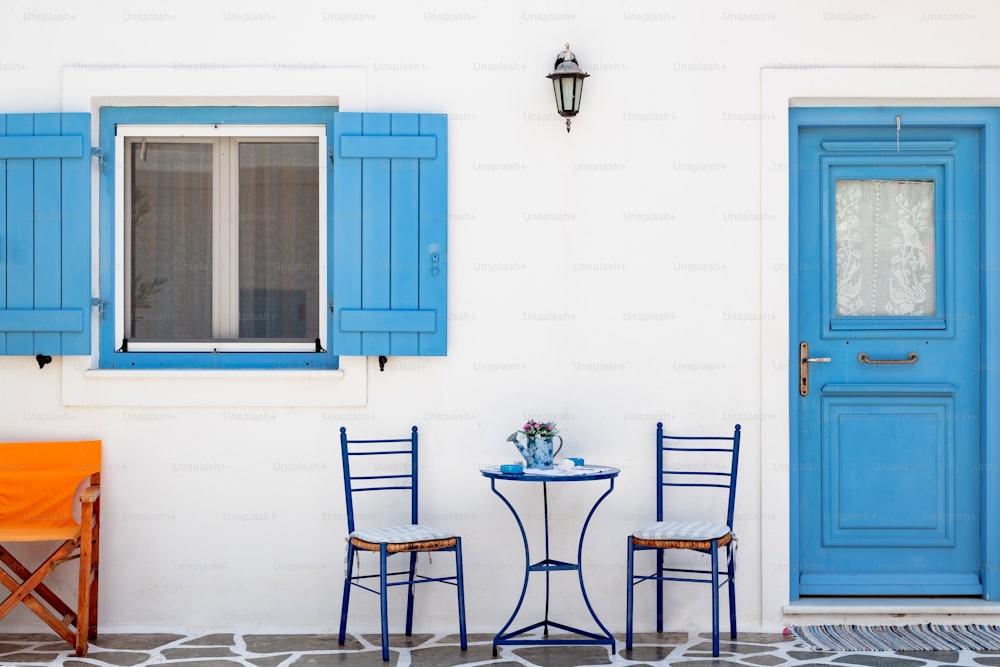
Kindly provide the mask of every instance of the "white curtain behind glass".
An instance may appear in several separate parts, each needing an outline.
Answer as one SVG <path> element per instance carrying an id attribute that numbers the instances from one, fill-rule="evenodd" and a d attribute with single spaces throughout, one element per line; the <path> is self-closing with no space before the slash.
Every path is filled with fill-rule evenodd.
<path id="1" fill-rule="evenodd" d="M 212 148 L 211 144 L 146 142 L 132 144 L 131 157 L 130 283 L 132 321 L 129 339 L 174 341 L 208 339 L 212 337 Z"/>
<path id="2" fill-rule="evenodd" d="M 239 145 L 239 338 L 259 338 L 293 340 L 315 340 L 318 336 L 318 226 L 318 155 L 316 143 L 247 142 Z"/>
<path id="3" fill-rule="evenodd" d="M 836 180 L 835 194 L 836 276 L 837 316 L 928 316 L 936 313 L 935 274 L 935 254 L 934 183 L 930 181 L 906 180 L 857 180 Z"/>

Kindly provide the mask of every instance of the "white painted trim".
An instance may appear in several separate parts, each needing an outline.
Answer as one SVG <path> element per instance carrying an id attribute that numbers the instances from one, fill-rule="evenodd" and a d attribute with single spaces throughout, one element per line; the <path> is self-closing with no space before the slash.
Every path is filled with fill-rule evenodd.
<path id="1" fill-rule="evenodd" d="M 793 616 L 872 614 L 943 615 L 974 615 L 1000 612 L 1000 603 L 974 598 L 879 598 L 811 598 L 808 602 L 798 601 L 788 605 L 783 610 L 786 615 Z"/>
<path id="2" fill-rule="evenodd" d="M 285 124 L 265 125 L 236 124 L 223 126 L 199 125 L 172 125 L 168 124 L 152 125 L 124 124 L 116 125 L 119 135 L 125 138 L 142 138 L 159 139 L 165 137 L 175 138 L 200 139 L 219 137 L 262 138 L 290 137 L 296 139 L 307 137 L 321 139 L 326 137 L 326 127 L 322 125 L 289 125 Z"/>
<path id="3" fill-rule="evenodd" d="M 885 625 L 888 617 L 894 625 L 935 623 L 944 625 L 960 623 L 979 624 L 995 624 L 997 616 L 1000 612 L 1000 603 L 974 598 L 812 598 L 807 601 L 797 601 L 785 606 L 782 610 L 788 624 L 803 625 L 833 625 L 838 624 Z"/>
<path id="4" fill-rule="evenodd" d="M 789 602 L 790 503 L 789 498 L 790 437 L 789 428 L 789 307 L 788 272 L 789 214 L 788 149 L 788 106 L 854 106 L 887 104 L 917 106 L 1000 106 L 1000 71 L 994 68 L 895 67 L 867 68 L 821 67 L 775 68 L 761 69 L 761 149 L 760 153 L 761 221 L 761 310 L 775 317 L 761 318 L 761 414 L 773 415 L 775 419 L 761 420 L 761 542 L 764 553 L 761 576 L 761 617 L 764 627 L 781 627 Z"/>
<path id="5" fill-rule="evenodd" d="M 131 321 L 130 286 L 125 269 L 130 263 L 125 200 L 131 196 L 127 171 L 129 142 L 171 138 L 184 142 L 194 141 L 211 142 L 213 149 L 212 182 L 213 197 L 212 318 L 212 329 L 218 339 L 190 343 L 129 341 L 131 351 L 184 352 L 210 352 L 215 350 L 230 352 L 312 352 L 317 346 L 313 340 L 294 343 L 283 343 L 254 340 L 219 340 L 238 337 L 238 291 L 234 274 L 220 267 L 235 267 L 239 252 L 238 230 L 233 225 L 233 212 L 238 206 L 235 149 L 229 142 L 245 139 L 271 139 L 280 137 L 298 140 L 315 139 L 317 146 L 317 250 L 318 282 L 315 306 L 319 315 L 317 337 L 323 346 L 329 346 L 327 308 L 327 228 L 327 138 L 325 125 L 212 125 L 117 124 L 115 136 L 115 191 L 125 195 L 116 197 L 114 220 L 115 254 L 115 286 L 113 291 L 120 315 L 114 322 L 114 341 L 121 341 L 125 336 L 126 322 Z"/>
<path id="6" fill-rule="evenodd" d="M 362 407 L 367 405 L 367 357 L 340 357 L 340 369 L 331 371 L 317 370 L 288 371 L 276 370 L 136 370 L 92 370 L 87 357 L 63 357 L 62 369 L 63 404 L 69 406 L 182 407 Z"/>
<path id="7" fill-rule="evenodd" d="M 94 111 L 101 106 L 112 104 L 145 104 L 164 105 L 164 98 L 171 98 L 170 104 L 188 106 L 220 104 L 265 106 L 270 105 L 308 105 L 337 106 L 344 111 L 368 111 L 368 71 L 362 67 L 313 67 L 294 70 L 282 67 L 196 66 L 114 66 L 81 64 L 63 67 L 63 111 Z"/>

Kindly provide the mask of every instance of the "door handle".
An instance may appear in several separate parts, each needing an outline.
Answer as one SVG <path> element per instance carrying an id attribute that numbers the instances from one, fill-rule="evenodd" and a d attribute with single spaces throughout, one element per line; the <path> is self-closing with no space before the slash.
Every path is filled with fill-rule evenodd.
<path id="1" fill-rule="evenodd" d="M 873 359 L 869 357 L 867 353 L 863 352 L 858 355 L 858 361 L 865 364 L 880 365 L 888 364 L 897 365 L 907 365 L 915 363 L 918 359 L 918 354 L 914 352 L 910 352 L 905 359 Z"/>
<path id="2" fill-rule="evenodd" d="M 829 357 L 809 357 L 809 347 L 807 342 L 801 341 L 799 347 L 800 356 L 799 363 L 799 391 L 801 396 L 807 396 L 809 391 L 809 363 L 829 363 L 833 359 Z"/>

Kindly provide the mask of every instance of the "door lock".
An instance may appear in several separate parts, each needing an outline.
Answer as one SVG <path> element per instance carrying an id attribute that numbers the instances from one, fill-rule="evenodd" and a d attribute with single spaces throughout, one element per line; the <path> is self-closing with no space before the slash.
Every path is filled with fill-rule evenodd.
<path id="1" fill-rule="evenodd" d="M 809 347 L 807 342 L 801 341 L 799 347 L 800 356 L 799 363 L 799 391 L 801 396 L 807 396 L 809 391 L 809 363 L 828 363 L 833 360 L 829 357 L 809 357 Z"/>

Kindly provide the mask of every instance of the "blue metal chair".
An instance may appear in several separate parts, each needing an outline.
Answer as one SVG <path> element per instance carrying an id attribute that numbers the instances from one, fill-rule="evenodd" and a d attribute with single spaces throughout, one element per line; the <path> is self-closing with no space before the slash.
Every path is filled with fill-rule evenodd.
<path id="1" fill-rule="evenodd" d="M 414 585 L 420 583 L 443 582 L 457 587 L 461 650 L 467 649 L 461 538 L 450 532 L 418 524 L 418 428 L 413 426 L 409 437 L 393 439 L 349 439 L 345 426 L 340 429 L 341 450 L 347 509 L 348 535 L 347 559 L 338 642 L 345 644 L 347 619 L 351 588 L 355 586 L 380 595 L 382 660 L 389 661 L 387 591 L 392 586 L 408 586 L 405 635 L 412 636 Z M 410 523 L 388 527 L 357 528 L 355 521 L 355 494 L 376 492 L 380 496 L 401 491 L 409 496 Z M 416 571 L 417 553 L 438 551 L 455 553 L 455 574 L 436 577 L 419 575 Z M 379 573 L 366 575 L 354 574 L 355 556 L 360 551 L 379 553 Z M 409 568 L 404 570 L 389 571 L 388 557 L 400 553 L 409 553 Z M 369 579 L 378 579 L 377 588 L 365 584 Z M 352 473 L 352 459 L 356 467 Z"/>
<path id="2" fill-rule="evenodd" d="M 626 651 L 633 647 L 633 630 L 634 586 L 642 581 L 656 580 L 656 632 L 663 632 L 663 581 L 679 581 L 710 583 L 712 588 L 712 656 L 719 656 L 719 587 L 728 583 L 730 636 L 734 641 L 737 636 L 735 586 L 735 539 L 733 525 L 741 426 L 736 424 L 732 436 L 673 436 L 664 434 L 662 422 L 657 424 L 656 438 L 657 446 L 657 497 L 656 522 L 634 532 L 628 537 Z M 671 487 L 719 489 L 718 495 L 725 495 L 728 502 L 725 522 L 664 520 L 664 493 Z M 709 569 L 668 567 L 664 563 L 664 552 L 671 549 L 690 550 L 710 555 L 711 563 Z M 642 550 L 656 550 L 656 571 L 645 575 L 635 574 L 634 553 Z M 720 564 L 719 551 L 725 546 L 725 562 Z"/>

